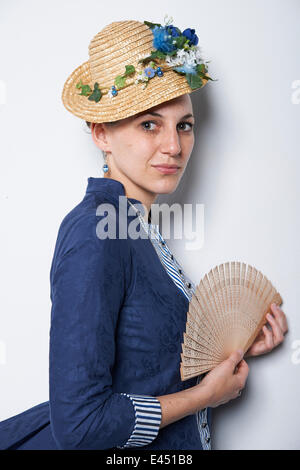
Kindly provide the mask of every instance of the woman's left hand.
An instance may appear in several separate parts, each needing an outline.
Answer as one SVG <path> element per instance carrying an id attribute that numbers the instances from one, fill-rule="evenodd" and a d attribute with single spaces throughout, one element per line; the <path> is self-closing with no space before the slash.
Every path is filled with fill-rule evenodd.
<path id="1" fill-rule="evenodd" d="M 283 342 L 284 336 L 288 331 L 287 320 L 285 315 L 281 308 L 275 304 L 271 304 L 271 309 L 274 315 L 269 313 L 266 317 L 271 327 L 269 330 L 266 325 L 264 325 L 255 339 L 251 346 L 246 352 L 244 356 L 245 357 L 255 356 L 267 353 Z"/>

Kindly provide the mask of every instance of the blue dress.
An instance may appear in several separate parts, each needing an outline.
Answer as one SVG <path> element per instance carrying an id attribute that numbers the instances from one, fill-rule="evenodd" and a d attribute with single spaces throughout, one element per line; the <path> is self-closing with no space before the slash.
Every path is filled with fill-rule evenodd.
<path id="1" fill-rule="evenodd" d="M 161 418 L 160 401 L 154 397 L 178 392 L 196 385 L 202 377 L 180 381 L 180 356 L 188 306 L 194 287 L 170 252 L 156 225 L 143 223 L 134 210 L 127 210 L 133 205 L 144 213 L 139 200 L 126 198 L 123 184 L 115 179 L 89 177 L 85 195 L 81 202 L 64 217 L 59 228 L 50 274 L 51 315 L 49 365 L 49 401 L 41 403 L 17 415 L 0 422 L 0 449 L 22 450 L 29 449 L 39 450 L 74 449 L 130 449 L 163 450 L 210 449 L 211 408 L 207 408 L 159 429 Z M 132 223 L 144 235 L 135 239 L 128 235 Z M 101 238 L 106 225 L 108 231 L 115 226 L 117 232 Z M 125 201 L 126 220 L 121 210 L 121 199 Z"/>

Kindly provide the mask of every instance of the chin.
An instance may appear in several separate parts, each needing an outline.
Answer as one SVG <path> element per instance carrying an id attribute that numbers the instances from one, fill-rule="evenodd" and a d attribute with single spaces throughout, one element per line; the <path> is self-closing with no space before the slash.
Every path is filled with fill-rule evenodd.
<path id="1" fill-rule="evenodd" d="M 164 180 L 156 183 L 158 184 L 154 184 L 154 192 L 158 194 L 170 194 L 174 192 L 179 184 L 180 178 L 169 175 L 168 177 L 163 179 Z"/>

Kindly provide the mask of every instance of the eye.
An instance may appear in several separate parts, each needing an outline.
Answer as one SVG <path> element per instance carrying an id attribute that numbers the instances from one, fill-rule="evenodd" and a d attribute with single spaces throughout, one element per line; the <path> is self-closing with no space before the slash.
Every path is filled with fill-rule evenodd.
<path id="1" fill-rule="evenodd" d="M 149 127 L 144 127 L 145 125 L 154 124 L 156 123 L 153 121 L 145 121 L 141 123 L 142 129 L 146 131 L 147 132 L 155 130 L 153 129 L 152 129 L 148 126 Z"/>
<path id="2" fill-rule="evenodd" d="M 151 124 L 155 125 L 157 124 L 153 121 L 145 121 L 141 123 L 142 129 L 146 131 L 147 132 L 152 132 L 156 129 L 151 128 L 150 126 Z M 187 130 L 188 131 L 192 130 L 194 125 L 193 123 L 187 122 L 182 122 L 177 125 L 180 126 L 182 125 L 185 126 L 185 125 L 189 126 Z M 181 127 L 180 131 L 182 129 Z"/>
<path id="3" fill-rule="evenodd" d="M 193 129 L 193 125 L 195 124 L 188 122 L 183 122 L 179 123 L 179 125 L 184 124 L 182 125 L 187 125 L 190 127 L 187 129 L 188 131 Z"/>

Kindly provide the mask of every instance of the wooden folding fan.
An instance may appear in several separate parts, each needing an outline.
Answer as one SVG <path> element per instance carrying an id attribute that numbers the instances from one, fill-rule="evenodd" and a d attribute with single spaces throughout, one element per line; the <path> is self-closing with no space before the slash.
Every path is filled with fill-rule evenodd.
<path id="1" fill-rule="evenodd" d="M 255 268 L 242 262 L 233 261 L 224 263 L 210 270 L 197 285 L 190 302 L 187 314 L 186 329 L 182 346 L 180 369 L 181 380 L 183 381 L 199 375 L 212 369 L 221 362 L 229 357 L 232 352 L 240 348 L 245 352 L 251 346 L 259 331 L 266 322 L 266 315 L 270 310 L 271 303 L 282 304 L 282 298 L 267 278 Z"/>

